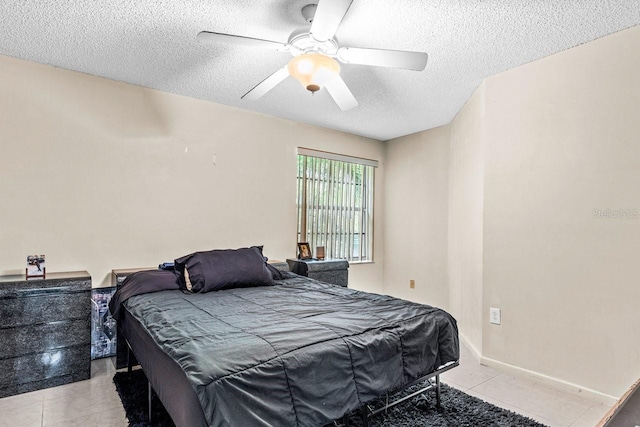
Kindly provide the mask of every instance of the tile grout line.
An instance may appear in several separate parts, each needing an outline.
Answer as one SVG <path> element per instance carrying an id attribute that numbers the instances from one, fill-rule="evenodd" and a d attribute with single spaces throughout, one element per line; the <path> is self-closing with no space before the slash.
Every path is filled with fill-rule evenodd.
<path id="1" fill-rule="evenodd" d="M 591 405 L 574 420 L 569 424 L 569 427 L 573 426 L 579 419 L 595 406 L 595 404 L 594 402 L 590 402 Z"/>
<path id="2" fill-rule="evenodd" d="M 496 378 L 501 375 L 504 375 L 501 373 L 497 373 L 496 375 L 479 383 L 474 386 L 468 389 L 470 390 L 474 389 L 479 386 L 488 382 Z M 485 394 L 484 392 L 483 394 Z"/>
<path id="3" fill-rule="evenodd" d="M 42 395 L 41 412 L 41 427 L 44 427 L 44 394 Z"/>
<path id="4" fill-rule="evenodd" d="M 545 416 L 534 411 L 530 411 L 524 408 L 522 408 L 518 405 L 503 401 L 503 400 L 496 397 L 488 393 L 484 392 L 478 392 L 475 388 L 491 380 L 496 378 L 501 375 L 505 375 L 502 373 L 497 373 L 499 374 L 490 379 L 486 380 L 470 389 L 468 390 L 473 390 L 477 393 L 484 395 L 499 402 L 503 403 L 508 406 L 515 408 L 521 411 L 519 414 L 524 416 L 526 416 L 522 414 L 525 412 L 530 414 L 535 415 L 553 422 L 558 422 L 555 420 L 549 419 Z M 575 423 L 584 413 L 570 423 L 564 427 L 571 427 L 571 424 Z M 529 415 L 525 417 L 530 418 Z"/>
<path id="5" fill-rule="evenodd" d="M 476 391 L 476 393 L 487 396 L 496 401 L 502 403 L 507 406 L 511 407 L 518 410 L 523 412 L 516 412 L 518 414 L 529 419 L 533 419 L 535 421 L 540 422 L 531 417 L 531 415 L 537 416 L 549 421 L 556 423 L 557 421 L 548 418 L 538 413 L 529 411 L 514 404 L 509 403 L 490 395 L 491 394 L 481 393 Z M 502 407 L 500 408 L 510 411 L 515 412 L 509 409 Z M 491 402 L 486 402 L 496 406 L 500 406 Z M 569 425 L 563 427 L 570 427 L 570 423 Z M 526 415 L 526 413 L 530 415 Z"/>

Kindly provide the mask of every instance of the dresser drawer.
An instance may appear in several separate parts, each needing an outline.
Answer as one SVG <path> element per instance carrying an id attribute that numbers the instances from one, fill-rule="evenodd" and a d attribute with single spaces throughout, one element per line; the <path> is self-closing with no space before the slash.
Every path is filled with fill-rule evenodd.
<path id="1" fill-rule="evenodd" d="M 90 357 L 90 349 L 86 344 L 47 352 L 31 354 L 13 358 L 0 360 L 0 370 L 3 374 L 0 378 L 0 398 L 10 395 L 68 383 L 91 378 L 91 364 L 86 362 Z"/>
<path id="2" fill-rule="evenodd" d="M 0 328 L 12 327 L 32 324 L 42 322 L 50 322 L 68 319 L 76 319 L 86 317 L 87 313 L 91 306 L 91 290 L 82 292 L 40 295 L 31 295 L 21 298 L 5 298 L 0 301 Z"/>
<path id="3" fill-rule="evenodd" d="M 90 317 L 85 315 L 85 319 L 67 320 L 44 324 L 21 326 L 13 328 L 9 328 L 1 330 L 1 334 L 0 359 L 20 356 L 32 353 L 38 353 L 60 348 L 82 344 L 90 346 L 91 341 L 90 332 Z"/>

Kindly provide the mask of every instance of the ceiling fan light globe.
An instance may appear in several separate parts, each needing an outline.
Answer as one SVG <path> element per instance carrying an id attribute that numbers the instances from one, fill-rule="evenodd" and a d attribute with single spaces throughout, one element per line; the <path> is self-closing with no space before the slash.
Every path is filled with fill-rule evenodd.
<path id="1" fill-rule="evenodd" d="M 303 59 L 297 62 L 297 70 L 299 74 L 304 75 L 308 75 L 312 73 L 314 69 L 314 63 L 310 60 L 306 58 L 303 58 Z"/>
<path id="2" fill-rule="evenodd" d="M 325 86 L 329 82 L 335 78 L 338 74 L 334 69 L 330 69 L 325 67 L 320 67 L 314 71 L 313 80 L 321 87 Z"/>
<path id="3" fill-rule="evenodd" d="M 319 90 L 327 83 L 340 74 L 340 66 L 336 60 L 326 55 L 311 52 L 303 54 L 295 57 L 289 62 L 287 68 L 290 74 L 300 82 L 304 88 L 312 92 Z"/>

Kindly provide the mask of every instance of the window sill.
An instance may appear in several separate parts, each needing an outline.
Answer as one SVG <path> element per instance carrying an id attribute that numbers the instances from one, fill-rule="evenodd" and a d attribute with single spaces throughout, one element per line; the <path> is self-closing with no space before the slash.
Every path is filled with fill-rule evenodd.
<path id="1" fill-rule="evenodd" d="M 349 261 L 349 265 L 362 265 L 371 264 L 375 264 L 375 261 L 369 260 L 365 260 L 367 261 Z"/>

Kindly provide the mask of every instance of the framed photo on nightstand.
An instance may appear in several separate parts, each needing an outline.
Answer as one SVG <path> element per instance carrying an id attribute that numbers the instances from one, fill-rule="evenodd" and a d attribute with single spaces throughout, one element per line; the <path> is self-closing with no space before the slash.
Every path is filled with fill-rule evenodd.
<path id="1" fill-rule="evenodd" d="M 309 243 L 307 242 L 299 242 L 298 245 L 298 259 L 310 259 L 312 258 L 312 254 Z"/>

